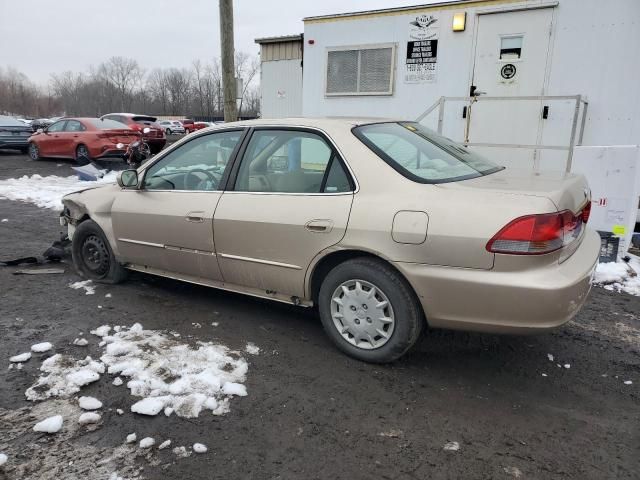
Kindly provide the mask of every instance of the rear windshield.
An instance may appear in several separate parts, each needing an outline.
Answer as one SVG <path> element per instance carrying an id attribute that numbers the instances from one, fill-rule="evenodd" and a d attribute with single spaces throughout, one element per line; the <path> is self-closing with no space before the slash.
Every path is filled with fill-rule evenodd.
<path id="1" fill-rule="evenodd" d="M 155 122 L 157 117 L 137 115 L 139 116 L 133 116 L 132 119 L 135 122 Z"/>
<path id="2" fill-rule="evenodd" d="M 0 116 L 0 126 L 11 126 L 16 127 L 21 126 L 19 127 L 24 127 L 26 126 L 23 122 L 19 121 L 18 120 L 11 117 L 5 116 Z"/>
<path id="3" fill-rule="evenodd" d="M 101 130 L 116 129 L 130 129 L 126 124 L 113 120 L 109 119 L 101 119 L 95 118 L 97 119 L 90 119 L 89 121 L 92 125 Z"/>
<path id="4" fill-rule="evenodd" d="M 422 183 L 444 183 L 474 178 L 494 173 L 504 168 L 493 163 L 463 146 L 415 122 L 391 122 L 359 126 L 353 129 L 354 134 L 373 151 L 392 167 L 409 179 Z"/>

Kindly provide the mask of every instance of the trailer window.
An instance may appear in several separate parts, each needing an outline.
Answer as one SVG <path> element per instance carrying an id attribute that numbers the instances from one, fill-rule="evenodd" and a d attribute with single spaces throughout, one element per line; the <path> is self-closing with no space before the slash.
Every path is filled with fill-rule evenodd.
<path id="1" fill-rule="evenodd" d="M 393 79 L 395 52 L 395 45 L 373 45 L 364 47 L 352 48 L 328 49 L 327 54 L 326 95 L 330 96 L 349 95 L 390 95 L 393 91 Z"/>
<path id="2" fill-rule="evenodd" d="M 509 36 L 507 37 L 501 37 L 500 55 L 500 59 L 505 60 L 521 59 L 523 38 L 522 36 Z"/>
<path id="3" fill-rule="evenodd" d="M 444 183 L 474 178 L 494 173 L 505 168 L 496 165 L 461 145 L 430 130 L 415 122 L 389 122 L 358 126 L 353 129 L 353 133 L 376 154 L 397 171 L 409 179 L 422 183 Z"/>

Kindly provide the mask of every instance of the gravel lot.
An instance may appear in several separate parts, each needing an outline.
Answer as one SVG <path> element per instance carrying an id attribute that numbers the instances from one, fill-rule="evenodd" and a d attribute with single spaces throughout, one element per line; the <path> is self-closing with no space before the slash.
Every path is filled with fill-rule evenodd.
<path id="1" fill-rule="evenodd" d="M 448 478 L 623 479 L 639 478 L 640 463 L 640 298 L 594 288 L 588 303 L 574 321 L 553 333 L 530 338 L 429 331 L 413 352 L 391 366 L 368 365 L 345 357 L 330 345 L 314 312 L 136 273 L 126 283 L 114 286 L 98 285 L 93 296 L 67 286 L 80 279 L 67 261 L 64 275 L 12 276 L 14 268 L 0 267 L 0 451 L 10 456 L 0 479 L 108 479 L 113 471 L 124 477 L 176 479 L 233 478 L 280 479 L 304 478 L 333 479 L 433 479 Z M 250 364 L 245 384 L 249 396 L 232 398 L 230 412 L 218 417 L 204 411 L 198 418 L 146 417 L 129 412 L 136 399 L 124 388 L 103 380 L 86 386 L 80 394 L 98 397 L 103 403 L 101 424 L 86 428 L 75 423 L 79 410 L 75 401 L 53 400 L 37 403 L 28 402 L 23 393 L 37 378 L 40 362 L 52 353 L 37 354 L 20 369 L 8 369 L 9 357 L 28 350 L 30 345 L 47 340 L 54 344 L 53 353 L 100 357 L 99 339 L 88 331 L 104 324 L 130 325 L 138 321 L 146 328 L 179 332 L 183 341 L 211 341 L 242 351 L 248 341 L 260 347 L 259 355 L 242 354 Z M 0 198 L 0 249 L 0 259 L 40 254 L 59 236 L 58 212 Z M 69 161 L 30 162 L 26 156 L 0 152 L 0 179 L 32 174 L 70 176 Z M 150 435 L 158 443 L 171 438 L 172 447 L 206 443 L 209 452 L 182 458 L 169 450 L 144 449 L 124 444 L 126 436 L 135 431 L 139 440 Z M 32 432 L 33 424 L 54 412 L 70 418 L 62 432 L 52 435 Z M 71 345 L 81 331 L 89 340 L 88 348 Z M 458 442 L 459 450 L 443 450 L 447 442 Z"/>

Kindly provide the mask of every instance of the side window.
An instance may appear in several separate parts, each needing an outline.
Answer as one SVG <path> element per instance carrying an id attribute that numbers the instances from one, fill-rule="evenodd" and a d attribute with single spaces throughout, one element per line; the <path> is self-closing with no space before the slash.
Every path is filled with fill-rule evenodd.
<path id="1" fill-rule="evenodd" d="M 85 130 L 85 129 L 82 124 L 78 121 L 74 120 L 68 120 L 64 129 L 65 132 L 80 132 Z"/>
<path id="2" fill-rule="evenodd" d="M 332 149 L 322 137 L 316 134 L 302 131 L 257 130 L 253 133 L 239 169 L 235 187 L 237 191 L 258 192 L 301 193 L 344 192 L 351 190 L 349 179 Z"/>
<path id="3" fill-rule="evenodd" d="M 55 123 L 54 123 L 48 127 L 47 131 L 50 132 L 59 132 L 63 131 L 66 121 L 59 121 Z"/>
<path id="4" fill-rule="evenodd" d="M 243 132 L 238 130 L 200 136 L 172 151 L 148 169 L 145 174 L 143 188 L 149 190 L 168 190 L 213 191 L 218 190 L 221 179 L 233 152 L 241 137 Z"/>

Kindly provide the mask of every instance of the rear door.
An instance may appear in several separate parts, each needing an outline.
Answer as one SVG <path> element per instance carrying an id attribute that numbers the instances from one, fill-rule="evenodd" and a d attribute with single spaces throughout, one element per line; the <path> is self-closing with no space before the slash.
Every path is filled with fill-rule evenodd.
<path id="1" fill-rule="evenodd" d="M 87 129 L 77 120 L 68 120 L 63 130 L 59 135 L 60 141 L 60 155 L 67 157 L 74 158 L 76 153 L 76 148 L 79 143 L 83 143 L 81 137 L 82 133 Z"/>
<path id="2" fill-rule="evenodd" d="M 141 175 L 141 188 L 136 190 L 123 190 L 117 195 L 112 208 L 113 227 L 119 252 L 124 262 L 143 267 L 149 267 L 195 279 L 221 280 L 214 243 L 213 214 L 222 193 L 220 189 L 222 179 L 243 133 L 241 128 L 198 136 L 169 153 L 148 167 Z"/>
<path id="3" fill-rule="evenodd" d="M 279 294 L 304 297 L 304 280 L 306 271 L 312 260 L 319 252 L 339 242 L 345 234 L 353 198 L 354 184 L 336 150 L 326 136 L 315 130 L 289 128 L 285 129 L 260 128 L 254 130 L 247 142 L 240 162 L 236 162 L 230 183 L 233 187 L 223 193 L 215 213 L 214 233 L 219 263 L 225 282 Z"/>

